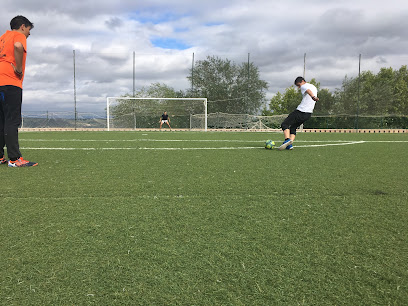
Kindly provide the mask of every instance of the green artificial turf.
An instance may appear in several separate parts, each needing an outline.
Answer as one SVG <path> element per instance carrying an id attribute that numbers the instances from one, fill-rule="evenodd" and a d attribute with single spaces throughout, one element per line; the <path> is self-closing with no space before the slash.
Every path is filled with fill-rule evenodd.
<path id="1" fill-rule="evenodd" d="M 404 305 L 408 304 L 408 243 L 407 168 L 408 135 L 392 134 L 299 134 L 293 151 L 264 150 L 264 140 L 271 139 L 278 144 L 283 140 L 280 133 L 165 132 L 20 132 L 20 143 L 24 158 L 40 163 L 36 168 L 10 168 L 1 164 L 0 218 L 0 305 Z"/>

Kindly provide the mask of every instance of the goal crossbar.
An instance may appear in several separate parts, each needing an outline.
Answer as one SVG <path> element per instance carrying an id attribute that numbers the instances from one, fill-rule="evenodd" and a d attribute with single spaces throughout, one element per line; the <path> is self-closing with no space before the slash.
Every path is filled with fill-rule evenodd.
<path id="1" fill-rule="evenodd" d="M 110 105 L 109 101 L 113 99 L 118 100 L 159 100 L 188 101 L 202 101 L 204 104 L 204 117 L 205 119 L 204 130 L 207 131 L 207 98 L 164 98 L 144 97 L 107 97 L 107 130 L 110 131 Z"/>

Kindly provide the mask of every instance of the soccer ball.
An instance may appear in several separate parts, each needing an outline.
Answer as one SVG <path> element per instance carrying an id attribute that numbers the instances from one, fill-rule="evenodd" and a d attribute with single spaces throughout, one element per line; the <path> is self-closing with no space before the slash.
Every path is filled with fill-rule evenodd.
<path id="1" fill-rule="evenodd" d="M 273 149 L 275 146 L 275 142 L 271 140 L 267 140 L 265 143 L 265 149 Z"/>

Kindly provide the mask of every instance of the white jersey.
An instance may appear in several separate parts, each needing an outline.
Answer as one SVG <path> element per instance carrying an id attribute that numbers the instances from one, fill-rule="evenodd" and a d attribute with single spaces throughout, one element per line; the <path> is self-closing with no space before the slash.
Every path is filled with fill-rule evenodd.
<path id="1" fill-rule="evenodd" d="M 301 103 L 298 105 L 297 110 L 308 113 L 313 113 L 314 108 L 315 106 L 315 102 L 312 98 L 306 91 L 309 89 L 311 90 L 314 96 L 317 96 L 317 89 L 314 85 L 309 83 L 306 83 L 300 87 L 301 92 L 303 96 Z"/>

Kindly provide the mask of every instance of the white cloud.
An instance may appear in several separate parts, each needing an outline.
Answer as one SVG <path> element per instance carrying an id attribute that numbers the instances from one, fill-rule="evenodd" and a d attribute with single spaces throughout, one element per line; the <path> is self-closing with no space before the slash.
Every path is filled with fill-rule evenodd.
<path id="1" fill-rule="evenodd" d="M 104 110 L 106 96 L 131 93 L 133 89 L 133 52 L 135 52 L 136 89 L 159 81 L 182 91 L 190 86 L 186 78 L 190 71 L 193 51 L 197 60 L 204 60 L 209 54 L 230 59 L 238 63 L 245 62 L 250 52 L 250 59 L 259 67 L 262 79 L 268 81 L 269 87 L 268 97 L 292 84 L 295 77 L 303 74 L 303 57 L 306 52 L 306 78 L 317 78 L 323 87 L 334 89 L 340 86 L 345 75 L 354 76 L 358 74 L 358 54 L 363 54 L 362 69 L 376 71 L 383 66 L 391 66 L 396 69 L 408 62 L 406 31 L 408 24 L 408 5 L 395 0 L 384 1 L 352 0 L 336 1 L 313 0 L 306 2 L 297 2 L 260 0 L 220 1 L 213 0 L 194 2 L 183 0 L 167 1 L 161 0 L 143 1 L 123 0 L 119 1 L 93 0 L 70 1 L 69 6 L 65 2 L 46 0 L 23 0 L 18 3 L 24 9 L 19 13 L 30 19 L 36 25 L 28 41 L 28 53 L 23 108 L 27 110 L 56 110 L 73 108 L 73 50 L 75 50 L 77 97 L 79 111 Z M 14 1 L 4 0 L 0 14 L 0 32 L 8 30 L 8 21 L 16 15 Z M 191 47 L 185 50 L 167 50 L 154 45 L 154 38 L 174 40 Z"/>

